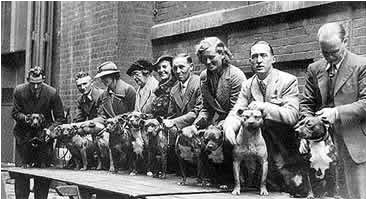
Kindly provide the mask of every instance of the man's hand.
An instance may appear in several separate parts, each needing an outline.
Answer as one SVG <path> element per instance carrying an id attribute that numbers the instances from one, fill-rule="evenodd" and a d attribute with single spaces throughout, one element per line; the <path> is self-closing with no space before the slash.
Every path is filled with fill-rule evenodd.
<path id="1" fill-rule="evenodd" d="M 52 134 L 49 128 L 45 128 L 43 129 L 45 132 L 45 141 L 47 142 L 50 140 L 48 139 L 55 138 L 55 135 Z"/>
<path id="2" fill-rule="evenodd" d="M 324 108 L 314 114 L 316 114 L 316 116 L 319 116 L 323 119 L 327 120 L 330 124 L 334 124 L 336 120 L 337 116 L 337 109 L 335 108 Z"/>
<path id="3" fill-rule="evenodd" d="M 195 125 L 191 125 L 191 126 L 186 127 L 182 129 L 182 134 L 187 137 L 191 138 L 192 136 L 197 134 L 198 131 Z"/>
<path id="4" fill-rule="evenodd" d="M 249 110 L 250 109 L 253 110 L 257 110 L 264 111 L 266 107 L 267 102 L 253 101 L 248 105 Z"/>
<path id="5" fill-rule="evenodd" d="M 163 123 L 167 128 L 171 128 L 175 125 L 174 124 L 173 120 L 165 119 L 164 118 Z"/>
<path id="6" fill-rule="evenodd" d="M 306 139 L 301 139 L 300 142 L 299 152 L 302 154 L 308 153 L 309 151 L 308 143 Z"/>
<path id="7" fill-rule="evenodd" d="M 231 115 L 226 118 L 222 126 L 223 128 L 224 134 L 226 138 L 232 145 L 236 145 L 237 144 L 236 137 L 236 132 L 240 129 L 241 123 L 240 119 L 236 117 Z"/>

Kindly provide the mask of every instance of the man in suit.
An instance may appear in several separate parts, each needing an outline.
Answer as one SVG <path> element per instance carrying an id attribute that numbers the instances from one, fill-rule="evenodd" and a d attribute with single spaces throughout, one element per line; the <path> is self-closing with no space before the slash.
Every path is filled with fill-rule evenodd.
<path id="1" fill-rule="evenodd" d="M 168 113 L 171 119 L 164 120 L 164 122 L 167 127 L 171 127 L 175 126 L 176 128 L 181 129 L 192 124 L 193 123 L 202 107 L 201 93 L 200 88 L 200 79 L 198 75 L 192 74 L 193 67 L 193 63 L 192 59 L 189 55 L 185 54 L 179 54 L 173 58 L 173 71 L 177 78 L 178 82 L 172 87 L 170 95 L 171 96 Z"/>
<path id="2" fill-rule="evenodd" d="M 233 107 L 237 100 L 241 87 L 242 82 L 246 80 L 244 73 L 238 68 L 229 63 L 233 55 L 220 39 L 216 37 L 207 37 L 200 42 L 196 47 L 196 53 L 200 62 L 206 66 L 206 69 L 202 71 L 200 75 L 201 83 L 201 89 L 203 100 L 203 107 L 198 116 L 193 123 L 199 128 L 204 128 L 213 123 L 218 123 L 226 118 L 229 112 Z"/>
<path id="3" fill-rule="evenodd" d="M 365 177 L 366 163 L 366 156 L 365 152 L 366 148 L 365 122 L 366 108 L 366 81 L 365 77 L 366 59 L 351 52 L 346 49 L 347 39 L 346 31 L 342 25 L 337 23 L 330 23 L 322 25 L 318 32 L 318 39 L 322 53 L 324 58 L 311 64 L 308 68 L 306 74 L 306 83 L 300 106 L 301 114 L 301 118 L 318 115 L 332 123 L 335 131 L 332 134 L 337 150 L 338 155 L 344 169 L 345 183 L 348 192 L 344 198 L 366 198 L 366 181 Z M 307 143 L 305 141 L 301 141 L 300 151 L 305 152 Z"/>
<path id="4" fill-rule="evenodd" d="M 107 87 L 98 100 L 97 118 L 93 120 L 103 124 L 105 119 L 114 117 L 121 114 L 133 111 L 134 109 L 136 97 L 136 90 L 129 84 L 120 79 L 120 71 L 117 67 L 113 62 L 108 61 L 98 66 L 98 72 L 94 78 L 100 78 L 104 85 Z"/>
<path id="5" fill-rule="evenodd" d="M 138 86 L 136 97 L 135 109 L 133 110 L 140 112 L 150 114 L 152 113 L 152 105 L 153 101 L 156 97 L 155 92 L 158 88 L 158 83 L 159 83 L 151 74 L 153 67 L 152 65 L 149 61 L 141 59 L 131 64 L 130 68 L 127 70 L 127 74 L 134 79 Z"/>
<path id="6" fill-rule="evenodd" d="M 282 171 L 283 166 L 288 166 L 292 160 L 289 160 L 290 156 L 300 158 L 297 151 L 297 144 L 291 127 L 298 121 L 299 104 L 298 93 L 299 95 L 297 78 L 289 73 L 283 72 L 272 67 L 275 60 L 273 49 L 269 43 L 265 41 L 257 41 L 251 46 L 250 53 L 250 61 L 252 69 L 255 73 L 251 78 L 243 82 L 241 91 L 239 95 L 236 103 L 224 122 L 223 127 L 227 140 L 233 145 L 237 144 L 236 139 L 236 134 L 241 126 L 241 122 L 236 115 L 237 110 L 245 108 L 260 110 L 263 114 L 264 118 L 263 136 L 267 145 L 267 149 L 269 154 L 269 167 L 268 182 L 274 183 L 272 189 L 287 191 L 287 188 L 284 188 L 284 177 L 285 169 Z"/>
<path id="7" fill-rule="evenodd" d="M 75 75 L 75 77 L 76 85 L 79 91 L 82 95 L 77 99 L 77 101 L 76 118 L 72 121 L 77 122 L 82 122 L 88 120 L 94 119 L 97 115 L 97 101 L 99 97 L 103 92 L 103 90 L 92 85 L 92 79 L 87 72 L 80 72 Z"/>
<path id="8" fill-rule="evenodd" d="M 29 82 L 17 86 L 14 91 L 14 104 L 11 115 L 16 122 L 13 131 L 16 141 L 16 166 L 19 166 L 27 159 L 24 157 L 29 149 L 25 148 L 25 144 L 31 139 L 27 137 L 27 133 L 30 129 L 30 121 L 29 114 L 42 114 L 45 119 L 45 127 L 51 130 L 56 126 L 64 122 L 64 113 L 62 101 L 55 88 L 52 87 L 44 83 L 45 77 L 42 68 L 35 66 L 29 70 L 27 81 Z M 16 198 L 28 199 L 30 191 L 29 178 L 19 174 L 14 176 L 15 180 L 15 192 Z M 42 178 L 34 178 L 34 192 L 35 198 L 47 199 L 50 181 Z"/>

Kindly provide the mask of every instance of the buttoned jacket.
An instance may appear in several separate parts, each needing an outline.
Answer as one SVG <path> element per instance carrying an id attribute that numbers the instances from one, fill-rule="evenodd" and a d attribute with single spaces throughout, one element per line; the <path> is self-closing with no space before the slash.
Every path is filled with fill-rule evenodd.
<path id="1" fill-rule="evenodd" d="M 98 112 L 97 117 L 93 120 L 103 124 L 105 119 L 114 117 L 117 115 L 126 113 L 134 110 L 136 95 L 136 90 L 130 85 L 123 81 L 124 80 L 119 79 L 116 84 L 116 90 L 117 91 L 113 92 L 107 88 L 98 99 Z"/>
<path id="2" fill-rule="evenodd" d="M 51 128 L 57 125 L 65 122 L 63 105 L 62 101 L 55 88 L 52 87 L 42 82 L 42 87 L 39 98 L 37 98 L 32 95 L 31 88 L 29 83 L 25 83 L 20 85 L 16 86 L 14 93 L 14 103 L 11 114 L 12 118 L 16 121 L 13 131 L 18 143 L 24 142 L 26 134 L 30 127 L 25 122 L 25 115 L 35 113 L 39 114 L 43 114 L 45 118 L 45 128 Z"/>
<path id="3" fill-rule="evenodd" d="M 87 95 L 81 95 L 77 100 L 77 107 L 75 117 L 73 121 L 76 122 L 80 122 L 93 119 L 97 117 L 97 101 L 99 97 L 103 92 L 103 90 L 99 88 L 92 86 L 91 89 L 91 93 L 90 95 L 92 99 L 86 99 L 88 98 Z"/>
<path id="4" fill-rule="evenodd" d="M 181 86 L 179 81 L 172 88 L 170 94 L 171 98 L 169 106 L 169 115 L 172 119 L 177 128 L 181 129 L 192 124 L 197 117 L 199 113 L 202 108 L 202 100 L 200 86 L 200 77 L 192 73 L 188 80 L 187 87 L 183 94 Z"/>
<path id="5" fill-rule="evenodd" d="M 345 144 L 353 160 L 357 163 L 361 163 L 365 162 L 366 138 L 365 130 L 366 126 L 366 76 L 365 72 L 366 68 L 366 58 L 347 51 L 345 56 L 337 72 L 335 85 L 333 94 L 334 96 L 334 104 L 338 113 L 336 124 L 336 134 L 342 135 Z M 304 91 L 300 106 L 301 113 L 302 117 L 309 116 L 314 116 L 315 112 L 321 109 L 327 105 L 328 83 L 329 76 L 326 70 L 327 66 L 327 62 L 324 58 L 318 61 L 309 65 L 306 74 L 306 82 Z"/>

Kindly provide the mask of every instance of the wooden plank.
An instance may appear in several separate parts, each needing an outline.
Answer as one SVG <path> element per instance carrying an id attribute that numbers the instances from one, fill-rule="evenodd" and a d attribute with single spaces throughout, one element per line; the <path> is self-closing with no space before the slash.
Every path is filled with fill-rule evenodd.
<path id="1" fill-rule="evenodd" d="M 206 193 L 225 191 L 217 188 L 195 186 L 193 178 L 189 178 L 188 181 L 189 185 L 182 186 L 177 184 L 179 180 L 179 178 L 173 175 L 168 175 L 167 179 L 160 179 L 149 177 L 143 175 L 131 176 L 126 172 L 121 172 L 117 174 L 104 171 L 97 171 L 93 170 L 83 171 L 78 171 L 63 169 L 46 168 L 48 169 L 29 168 L 25 169 L 23 168 L 14 167 L 7 170 L 10 172 L 20 173 L 28 175 L 49 178 L 55 180 L 86 187 L 91 189 L 109 192 L 123 195 L 127 195 L 135 198 L 140 197 L 164 195 Z"/>
<path id="2" fill-rule="evenodd" d="M 243 192 L 239 195 L 233 195 L 229 192 L 225 193 L 213 193 L 193 194 L 181 194 L 171 195 L 153 196 L 149 196 L 145 198 L 149 199 L 230 199 L 256 199 L 260 198 L 273 199 L 289 199 L 291 198 L 288 193 L 286 193 L 270 192 L 268 196 L 260 196 L 257 191 L 252 191 L 248 192 Z"/>

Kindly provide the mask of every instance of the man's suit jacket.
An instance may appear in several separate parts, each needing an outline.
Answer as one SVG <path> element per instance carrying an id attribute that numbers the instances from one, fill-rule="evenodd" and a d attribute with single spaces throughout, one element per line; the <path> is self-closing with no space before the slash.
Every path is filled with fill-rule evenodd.
<path id="1" fill-rule="evenodd" d="M 198 115 L 198 114 L 202 108 L 202 100 L 200 88 L 200 79 L 198 75 L 192 74 L 188 81 L 187 87 L 184 94 L 182 96 L 180 83 L 178 82 L 172 87 L 170 95 L 171 97 L 169 108 L 169 114 L 170 118 L 173 118 L 174 123 L 177 128 L 181 129 L 192 124 Z"/>
<path id="2" fill-rule="evenodd" d="M 154 92 L 158 89 L 158 84 L 159 82 L 152 76 L 151 76 L 147 78 L 147 81 L 144 87 L 142 88 L 139 87 L 137 91 L 136 96 L 135 111 L 141 112 L 144 113 L 152 113 L 152 105 L 153 101 L 156 97 Z"/>
<path id="3" fill-rule="evenodd" d="M 298 97 L 299 93 L 298 86 L 298 82 L 296 77 L 288 73 L 280 71 L 280 70 L 273 68 L 268 76 L 269 79 L 267 83 L 266 89 L 265 100 L 261 91 L 257 80 L 257 76 L 255 75 L 243 83 L 241 91 L 239 95 L 237 103 L 234 107 L 233 112 L 237 112 L 238 108 L 242 108 L 246 107 L 253 101 L 269 102 L 264 110 L 265 118 L 271 120 L 291 125 L 297 124 L 298 119 L 299 105 L 299 101 Z"/>
<path id="4" fill-rule="evenodd" d="M 37 99 L 32 95 L 30 85 L 29 83 L 25 83 L 17 86 L 14 91 L 14 103 L 11 115 L 16 122 L 13 131 L 19 145 L 21 143 L 25 140 L 26 131 L 29 130 L 29 126 L 24 122 L 25 115 L 34 113 L 43 114 L 45 118 L 46 122 L 46 126 L 51 128 L 59 124 L 64 123 L 64 111 L 62 101 L 55 88 L 43 83 L 39 98 Z M 52 115 L 53 115 L 55 120 L 53 120 Z"/>
<path id="5" fill-rule="evenodd" d="M 97 117 L 97 101 L 99 97 L 103 92 L 103 90 L 99 88 L 92 86 L 91 89 L 91 94 L 92 100 L 86 99 L 89 98 L 85 95 L 81 95 L 77 100 L 77 106 L 75 119 L 72 121 L 77 122 L 82 122 L 84 121 L 93 119 Z"/>
<path id="6" fill-rule="evenodd" d="M 120 79 L 117 81 L 116 88 L 116 92 L 114 93 L 107 88 L 102 94 L 99 98 L 97 102 L 98 102 L 98 117 L 93 120 L 100 123 L 104 123 L 105 119 L 114 117 L 117 115 L 133 111 L 134 110 L 136 94 L 136 90 L 130 85 Z"/>
<path id="7" fill-rule="evenodd" d="M 203 107 L 199 114 L 198 118 L 195 120 L 194 124 L 201 123 L 202 119 L 204 124 L 209 125 L 213 120 L 214 114 L 217 113 L 219 117 L 214 121 L 218 122 L 221 120 L 225 119 L 229 112 L 233 107 L 237 100 L 241 87 L 242 82 L 246 80 L 244 73 L 238 68 L 232 65 L 229 65 L 223 69 L 223 73 L 219 79 L 216 96 L 213 96 L 210 91 L 208 86 L 209 82 L 207 79 L 207 70 L 202 71 L 200 75 L 201 83 L 201 91 L 203 99 Z"/>
<path id="8" fill-rule="evenodd" d="M 338 112 L 338 117 L 336 123 L 336 134 L 340 134 L 342 135 L 347 148 L 353 160 L 357 163 L 362 163 L 366 161 L 365 157 L 366 143 L 365 141 L 366 137 L 365 131 L 366 125 L 365 121 L 366 109 L 366 81 L 365 77 L 366 63 L 366 58 L 357 55 L 347 51 L 346 55 L 343 60 L 338 70 L 336 80 L 334 92 L 334 104 Z M 327 62 L 324 58 L 308 66 L 306 77 L 306 83 L 301 103 L 301 113 L 302 117 L 309 116 L 314 116 L 314 113 L 326 106 L 328 87 L 328 73 L 326 70 Z"/>

